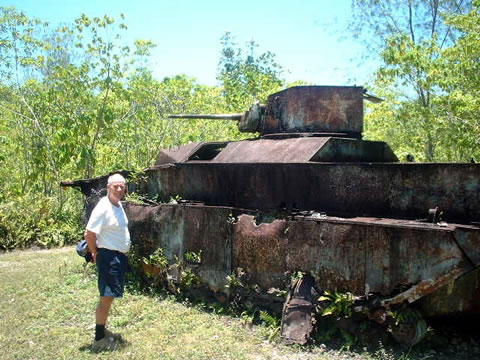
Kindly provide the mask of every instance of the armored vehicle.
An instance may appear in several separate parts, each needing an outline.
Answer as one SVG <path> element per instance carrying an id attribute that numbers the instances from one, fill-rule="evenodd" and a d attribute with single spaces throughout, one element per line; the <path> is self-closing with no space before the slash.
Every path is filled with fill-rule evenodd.
<path id="1" fill-rule="evenodd" d="M 256 133 L 254 138 L 240 141 L 191 143 L 180 147 L 161 150 L 154 166 L 145 170 L 141 176 L 130 179 L 129 191 L 142 195 L 149 204 L 125 203 L 133 240 L 144 256 L 160 248 L 171 263 L 185 259 L 185 254 L 201 253 L 194 271 L 206 287 L 228 299 L 232 291 L 229 281 L 235 273 L 261 303 L 283 303 L 282 334 L 287 341 L 306 343 L 312 330 L 315 312 L 324 311 L 335 297 L 349 294 L 349 317 L 380 324 L 402 343 L 412 345 L 421 340 L 427 330 L 425 318 L 442 315 L 477 314 L 480 310 L 479 266 L 480 260 L 480 165 L 468 163 L 400 163 L 386 142 L 362 140 L 364 99 L 369 97 L 362 87 L 298 86 L 270 95 L 265 105 L 255 104 L 245 114 L 223 115 L 181 115 L 177 117 L 227 118 L 238 122 L 239 130 Z M 87 196 L 87 213 L 97 200 L 99 191 L 106 186 L 108 174 L 98 178 L 65 182 L 61 185 L 78 187 Z M 288 296 L 277 296 L 290 286 L 294 279 Z M 180 201 L 169 202 L 173 197 Z"/>

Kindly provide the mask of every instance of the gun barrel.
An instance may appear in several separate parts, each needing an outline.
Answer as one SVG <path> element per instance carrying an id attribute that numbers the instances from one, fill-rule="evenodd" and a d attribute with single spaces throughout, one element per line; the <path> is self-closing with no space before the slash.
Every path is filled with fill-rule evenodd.
<path id="1" fill-rule="evenodd" d="M 221 120 L 225 120 L 240 121 L 243 115 L 243 113 L 238 113 L 234 114 L 197 114 L 199 115 L 188 114 L 169 115 L 168 118 L 179 119 L 206 119 Z"/>

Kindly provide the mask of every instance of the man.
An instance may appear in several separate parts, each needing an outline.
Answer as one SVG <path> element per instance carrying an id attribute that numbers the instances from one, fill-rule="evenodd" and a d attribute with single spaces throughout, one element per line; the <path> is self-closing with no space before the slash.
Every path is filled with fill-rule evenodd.
<path id="1" fill-rule="evenodd" d="M 92 255 L 92 261 L 96 264 L 98 272 L 98 286 L 100 294 L 100 298 L 96 313 L 95 339 L 91 349 L 96 352 L 107 350 L 114 350 L 122 340 L 120 334 L 115 334 L 106 329 L 107 318 L 114 299 L 123 296 L 126 269 L 128 264 L 127 255 L 131 245 L 127 217 L 120 202 L 126 191 L 126 179 L 118 173 L 108 177 L 107 188 L 107 195 L 101 199 L 93 210 L 87 224 L 84 236 L 87 241 L 89 250 Z"/>

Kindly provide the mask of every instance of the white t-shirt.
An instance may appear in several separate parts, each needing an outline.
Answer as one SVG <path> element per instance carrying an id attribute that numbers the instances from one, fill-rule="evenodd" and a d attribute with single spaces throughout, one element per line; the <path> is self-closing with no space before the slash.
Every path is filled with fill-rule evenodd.
<path id="1" fill-rule="evenodd" d="M 97 234 L 97 246 L 101 248 L 105 248 L 118 251 L 125 253 L 129 251 L 131 243 L 130 238 L 130 234 L 128 228 L 128 219 L 120 202 L 118 207 L 111 203 L 107 196 L 100 198 L 100 200 L 93 210 L 87 225 L 86 229 Z"/>

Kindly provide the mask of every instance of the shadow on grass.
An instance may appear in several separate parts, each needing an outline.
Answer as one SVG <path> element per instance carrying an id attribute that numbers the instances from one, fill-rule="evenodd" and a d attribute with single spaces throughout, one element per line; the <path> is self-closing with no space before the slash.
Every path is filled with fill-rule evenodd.
<path id="1" fill-rule="evenodd" d="M 97 352 L 92 349 L 93 344 L 90 343 L 88 344 L 83 345 L 77 349 L 81 352 L 86 352 L 94 354 L 99 353 L 112 352 L 116 351 L 120 351 L 126 348 L 131 346 L 130 342 L 126 340 L 122 340 L 121 342 L 118 342 L 116 347 L 112 350 L 105 350 Z"/>
<path id="2" fill-rule="evenodd" d="M 78 348 L 80 349 L 77 349 L 81 352 L 92 352 L 92 344 L 86 344 L 88 345 L 84 345 Z"/>

